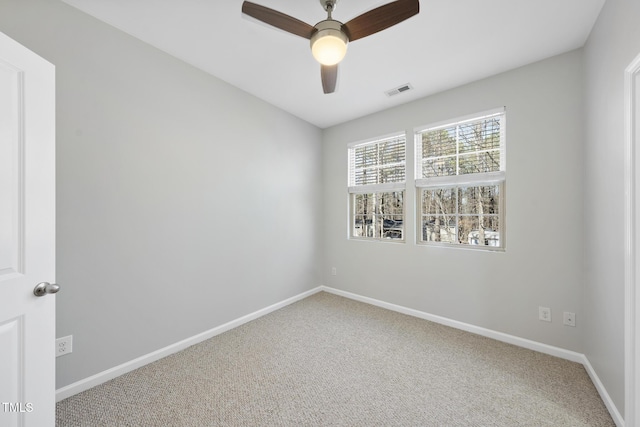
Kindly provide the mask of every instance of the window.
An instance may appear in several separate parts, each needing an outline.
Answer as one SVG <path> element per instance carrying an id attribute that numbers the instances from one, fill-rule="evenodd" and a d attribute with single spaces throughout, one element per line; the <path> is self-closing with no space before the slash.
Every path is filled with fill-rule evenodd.
<path id="1" fill-rule="evenodd" d="M 491 249 L 504 249 L 505 145 L 505 110 L 499 109 L 442 125 L 429 126 L 416 132 L 416 182 L 418 206 L 418 242 L 428 244 L 442 244 Z"/>
<path id="2" fill-rule="evenodd" d="M 348 189 L 350 194 L 350 238 L 404 240 L 404 206 L 406 174 L 406 138 L 404 134 L 398 134 L 372 141 L 349 145 L 349 185 Z"/>

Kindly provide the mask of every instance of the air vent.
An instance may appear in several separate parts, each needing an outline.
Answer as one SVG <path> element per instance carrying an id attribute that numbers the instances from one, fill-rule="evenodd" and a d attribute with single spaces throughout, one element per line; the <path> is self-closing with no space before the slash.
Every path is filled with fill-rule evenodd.
<path id="1" fill-rule="evenodd" d="M 410 85 L 412 84 L 407 83 L 396 88 L 389 90 L 385 92 L 387 96 L 393 96 L 410 90 L 414 88 Z"/>

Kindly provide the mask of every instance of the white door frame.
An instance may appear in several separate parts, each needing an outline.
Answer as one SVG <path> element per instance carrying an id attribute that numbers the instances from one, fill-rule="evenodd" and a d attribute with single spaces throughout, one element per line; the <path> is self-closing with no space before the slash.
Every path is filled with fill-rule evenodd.
<path id="1" fill-rule="evenodd" d="M 640 263 L 640 236 L 638 232 L 640 208 L 640 184 L 637 180 L 640 176 L 637 172 L 640 165 L 640 101 L 640 55 L 638 55 L 625 70 L 625 249 L 625 404 L 625 425 L 630 427 L 640 423 L 640 289 L 638 283 Z"/>

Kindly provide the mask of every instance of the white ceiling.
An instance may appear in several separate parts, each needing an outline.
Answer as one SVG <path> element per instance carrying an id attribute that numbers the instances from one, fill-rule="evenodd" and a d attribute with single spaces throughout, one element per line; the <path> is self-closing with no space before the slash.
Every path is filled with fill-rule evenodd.
<path id="1" fill-rule="evenodd" d="M 324 128 L 451 88 L 583 46 L 605 0 L 421 0 L 419 14 L 393 27 L 350 44 L 346 57 L 340 65 L 336 93 L 324 95 L 320 80 L 320 68 L 311 55 L 308 40 L 283 32 L 241 14 L 242 0 L 63 0 L 69 4 L 223 80 L 320 127 Z M 272 8 L 313 25 L 327 17 L 318 0 L 253 0 L 253 2 Z M 391 0 L 339 0 L 333 18 L 345 22 Z M 414 89 L 389 98 L 384 92 L 409 82 Z"/>

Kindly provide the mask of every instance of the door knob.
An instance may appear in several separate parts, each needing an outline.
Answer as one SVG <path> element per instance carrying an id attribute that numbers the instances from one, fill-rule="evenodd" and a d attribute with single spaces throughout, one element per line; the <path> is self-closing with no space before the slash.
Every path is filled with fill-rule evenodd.
<path id="1" fill-rule="evenodd" d="M 39 297 L 43 296 L 47 294 L 52 294 L 56 293 L 60 290 L 60 286 L 56 284 L 52 284 L 47 282 L 41 282 L 35 287 L 33 292 L 34 294 L 35 295 Z"/>

